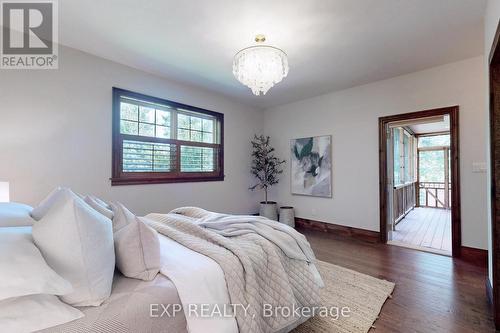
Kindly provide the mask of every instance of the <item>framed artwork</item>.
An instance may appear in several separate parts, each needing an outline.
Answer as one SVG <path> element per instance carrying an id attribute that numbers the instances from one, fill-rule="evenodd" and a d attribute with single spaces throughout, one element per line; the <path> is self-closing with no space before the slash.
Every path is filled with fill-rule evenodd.
<path id="1" fill-rule="evenodd" d="M 291 190 L 292 194 L 313 196 L 320 197 L 332 197 L 332 150 L 331 143 L 332 139 L 331 135 L 293 139 L 291 141 Z"/>

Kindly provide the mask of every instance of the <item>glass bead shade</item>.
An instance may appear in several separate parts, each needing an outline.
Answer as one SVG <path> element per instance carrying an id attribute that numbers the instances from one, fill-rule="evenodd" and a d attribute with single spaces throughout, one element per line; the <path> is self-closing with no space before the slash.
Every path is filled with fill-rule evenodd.
<path id="1" fill-rule="evenodd" d="M 233 74 L 241 83 L 250 88 L 255 95 L 265 94 L 268 90 L 287 76 L 289 69 L 287 55 L 280 49 L 270 46 L 264 46 L 260 45 L 246 48 L 240 51 L 235 55 L 233 63 Z"/>

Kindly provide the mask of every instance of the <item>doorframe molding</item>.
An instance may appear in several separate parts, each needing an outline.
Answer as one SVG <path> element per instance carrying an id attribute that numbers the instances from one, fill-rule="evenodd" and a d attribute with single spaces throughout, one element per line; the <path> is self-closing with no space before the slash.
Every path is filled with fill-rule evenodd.
<path id="1" fill-rule="evenodd" d="M 490 267 L 492 274 L 492 281 L 489 281 L 489 276 L 486 280 L 490 282 L 491 291 L 491 297 L 495 327 L 500 330 L 500 263 L 499 265 L 500 256 L 500 188 L 497 184 L 500 180 L 500 142 L 497 138 L 500 133 L 500 35 L 500 22 L 499 22 L 491 48 L 488 60 L 489 78 L 489 118 L 490 140 L 490 180 L 491 224 L 492 254 L 492 267 Z"/>
<path id="2" fill-rule="evenodd" d="M 450 158 L 451 166 L 450 179 L 452 186 L 451 204 L 452 234 L 452 257 L 460 257 L 461 251 L 461 212 L 460 189 L 460 170 L 459 147 L 459 106 L 445 107 L 381 117 L 379 119 L 379 194 L 380 226 L 380 241 L 387 244 L 387 209 L 388 205 L 387 198 L 388 189 L 387 160 L 387 127 L 389 123 L 397 121 L 425 118 L 444 115 L 449 115 L 450 119 Z"/>

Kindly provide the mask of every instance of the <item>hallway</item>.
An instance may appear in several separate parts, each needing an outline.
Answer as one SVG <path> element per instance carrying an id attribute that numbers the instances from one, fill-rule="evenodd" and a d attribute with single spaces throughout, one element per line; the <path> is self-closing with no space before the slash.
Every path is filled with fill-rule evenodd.
<path id="1" fill-rule="evenodd" d="M 429 208 L 418 207 L 414 209 L 396 225 L 391 244 L 414 248 L 446 255 L 451 255 L 452 246 L 451 248 L 451 211 L 446 209 Z"/>

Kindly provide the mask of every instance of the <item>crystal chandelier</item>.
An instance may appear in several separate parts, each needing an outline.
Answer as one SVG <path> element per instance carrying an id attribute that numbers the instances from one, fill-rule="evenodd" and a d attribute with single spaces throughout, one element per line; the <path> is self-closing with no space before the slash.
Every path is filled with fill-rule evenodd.
<path id="1" fill-rule="evenodd" d="M 254 46 L 248 47 L 241 50 L 235 55 L 233 62 L 233 73 L 237 80 L 252 90 L 253 94 L 258 95 L 262 93 L 265 95 L 268 90 L 287 76 L 289 69 L 287 55 L 281 50 L 275 47 L 261 44 L 265 41 L 265 36 L 261 35 L 257 35 L 255 40 L 258 44 Z"/>

